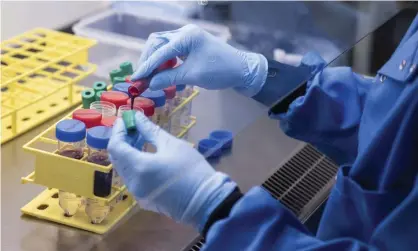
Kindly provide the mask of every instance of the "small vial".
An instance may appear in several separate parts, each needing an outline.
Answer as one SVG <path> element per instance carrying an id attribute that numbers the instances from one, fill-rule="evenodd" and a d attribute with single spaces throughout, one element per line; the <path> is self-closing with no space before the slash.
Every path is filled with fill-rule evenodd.
<path id="1" fill-rule="evenodd" d="M 58 141 L 58 145 L 57 154 L 70 158 L 77 159 L 81 159 L 83 156 L 84 145 L 85 147 L 84 141 L 86 133 L 86 127 L 84 123 L 78 120 L 70 119 L 59 121 L 56 126 L 56 130 L 55 134 Z M 60 190 L 59 193 L 59 204 L 63 211 L 66 216 L 73 216 L 81 205 L 82 200 L 80 196 L 72 193 Z"/>
<path id="2" fill-rule="evenodd" d="M 86 140 L 88 148 L 88 154 L 87 161 L 93 163 L 104 166 L 107 166 L 111 164 L 107 150 L 107 146 L 111 135 L 111 128 L 103 126 L 97 126 L 88 130 Z M 110 206 L 100 200 L 88 198 L 86 202 L 86 206 L 85 211 L 93 224 L 99 224 L 105 219 L 110 210 Z M 106 197 L 111 195 L 113 170 L 107 173 L 95 171 L 94 178 L 94 195 L 100 197 Z"/>
<path id="3" fill-rule="evenodd" d="M 134 106 L 137 106 L 141 108 L 146 116 L 151 119 L 155 112 L 155 102 L 150 99 L 142 97 L 138 97 L 134 99 Z M 130 98 L 127 102 L 127 105 L 131 106 L 131 100 Z"/>
<path id="4" fill-rule="evenodd" d="M 113 117 L 111 116 L 116 116 L 117 110 L 116 105 L 112 103 L 104 101 L 95 101 L 90 104 L 90 108 L 91 110 L 95 110 L 102 114 L 102 118 Z M 104 93 L 106 93 L 105 91 Z"/>
<path id="5" fill-rule="evenodd" d="M 143 97 L 151 99 L 154 103 L 155 105 L 154 114 L 152 118 L 152 120 L 155 124 L 159 125 L 162 129 L 167 130 L 170 128 L 169 113 L 165 105 L 166 101 L 166 99 L 164 91 L 158 90 L 160 91 L 152 91 L 148 90 L 143 93 L 142 94 Z"/>
<path id="6" fill-rule="evenodd" d="M 175 136 L 182 132 L 184 124 L 185 119 L 186 120 L 185 116 L 187 116 L 187 107 L 183 106 L 172 116 L 171 121 L 171 133 Z M 186 87 L 185 85 L 177 85 L 176 88 L 176 93 L 175 97 L 173 101 L 173 106 L 176 108 L 182 104 L 184 102 L 185 98 L 184 99 L 185 94 L 184 94 Z M 188 125 L 187 123 L 186 126 Z"/>
<path id="7" fill-rule="evenodd" d="M 185 105 L 184 115 L 181 122 L 182 126 L 187 126 L 190 124 L 190 120 L 192 105 L 192 100 Z M 193 86 L 186 86 L 186 87 L 182 94 L 184 99 L 186 99 L 190 97 L 193 93 L 194 89 L 193 90 Z"/>
<path id="8" fill-rule="evenodd" d="M 118 115 L 116 116 L 121 117 L 122 117 L 122 113 L 125 111 L 127 111 L 131 110 L 131 105 L 125 104 L 127 105 L 123 105 L 119 107 L 118 111 Z M 143 113 L 144 112 L 140 106 L 136 105 L 135 104 L 134 102 L 133 110 L 135 110 L 135 111 Z"/>
<path id="9" fill-rule="evenodd" d="M 166 97 L 166 101 L 165 108 L 167 111 L 169 115 L 169 119 L 172 120 L 171 114 L 173 110 L 174 110 L 176 106 L 175 105 L 176 87 L 174 86 L 170 86 L 172 87 L 165 88 L 164 91 Z M 171 132 L 172 128 L 171 127 L 171 120 L 168 124 L 170 127 L 166 130 L 169 132 Z"/>

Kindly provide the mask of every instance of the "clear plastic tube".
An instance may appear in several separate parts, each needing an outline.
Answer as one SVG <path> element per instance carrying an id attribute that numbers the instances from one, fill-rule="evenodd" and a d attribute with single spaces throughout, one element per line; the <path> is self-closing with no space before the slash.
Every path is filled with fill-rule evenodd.
<path id="1" fill-rule="evenodd" d="M 85 132 L 85 128 L 84 124 L 80 125 L 81 122 L 74 120 L 65 120 L 58 123 L 56 127 L 56 136 L 58 140 L 58 146 L 57 153 L 62 156 L 75 159 L 80 159 L 83 157 L 85 144 L 84 141 Z M 82 198 L 75 194 L 61 190 L 59 190 L 59 199 L 58 199 L 60 207 L 62 208 L 66 216 L 73 216 L 78 210 L 82 203 Z M 77 134 L 77 139 L 72 137 L 72 133 Z M 73 142 L 67 142 L 69 141 L 75 141 Z"/>
<path id="2" fill-rule="evenodd" d="M 117 110 L 116 105 L 112 103 L 105 101 L 95 101 L 90 104 L 90 109 L 96 110 L 100 112 L 102 115 L 102 117 L 109 117 L 116 116 Z"/>
<path id="3" fill-rule="evenodd" d="M 143 113 L 144 112 L 142 108 L 137 105 L 133 104 L 135 105 L 132 107 L 130 106 L 132 105 L 123 105 L 118 108 L 118 112 L 117 115 L 118 117 L 122 117 L 122 113 L 125 111 L 127 111 L 131 110 L 131 108 L 136 111 L 139 112 Z"/>
<path id="4" fill-rule="evenodd" d="M 111 133 L 111 129 L 104 126 L 90 128 L 87 134 L 87 138 L 88 154 L 87 161 L 93 163 L 104 166 L 108 166 L 111 164 L 108 152 L 107 151 L 107 146 Z M 92 198 L 87 198 L 85 211 L 93 224 L 99 224 L 105 219 L 110 211 L 110 205 L 108 205 L 106 201 Z M 112 191 L 113 175 L 113 169 L 108 173 L 95 171 L 94 176 L 94 195 L 101 197 L 106 197 L 110 195 Z"/>

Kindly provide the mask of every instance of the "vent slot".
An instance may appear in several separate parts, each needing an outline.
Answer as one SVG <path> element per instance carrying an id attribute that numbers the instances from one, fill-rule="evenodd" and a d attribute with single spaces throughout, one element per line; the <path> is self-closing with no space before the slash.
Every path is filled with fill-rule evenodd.
<path id="1" fill-rule="evenodd" d="M 271 195 L 277 199 L 300 218 L 308 205 L 330 182 L 334 182 L 334 178 L 339 167 L 330 159 L 318 151 L 312 145 L 307 145 L 298 152 L 280 167 L 277 171 L 266 180 L 262 185 Z M 184 251 L 198 251 L 202 248 L 204 241 L 203 237 L 199 237 Z"/>

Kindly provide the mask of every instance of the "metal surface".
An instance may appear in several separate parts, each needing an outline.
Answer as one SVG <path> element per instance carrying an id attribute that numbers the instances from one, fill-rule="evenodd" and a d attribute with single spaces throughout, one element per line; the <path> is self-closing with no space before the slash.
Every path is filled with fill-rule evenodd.
<path id="1" fill-rule="evenodd" d="M 181 250 L 191 242 L 199 233 L 189 227 L 180 225 L 165 217 L 150 212 L 146 212 L 139 209 L 135 210 L 107 235 L 102 236 L 25 216 L 21 216 L 20 208 L 44 188 L 34 185 L 20 185 L 20 178 L 30 173 L 34 166 L 34 157 L 22 151 L 22 145 L 59 119 L 56 118 L 2 146 L 2 157 L 1 161 L 2 171 L 1 180 L 2 194 L 2 240 L 1 245 L 3 250 L 18 251 L 70 251 L 146 250 L 154 251 L 175 250 Z M 215 167 L 230 174 L 238 183 L 244 191 L 255 185 L 260 184 L 276 170 L 281 161 L 285 160 L 295 149 L 304 145 L 285 136 L 279 129 L 277 122 L 268 118 L 265 109 L 250 99 L 241 96 L 233 92 L 216 93 L 202 90 L 200 97 L 193 104 L 193 112 L 198 118 L 198 123 L 191 133 L 190 138 L 194 141 L 208 135 L 209 131 L 218 128 L 229 128 L 236 132 L 241 132 L 235 137 L 233 150 L 225 156 L 217 163 L 213 163 Z M 212 104 L 222 100 L 223 107 L 208 106 L 208 99 Z M 88 78 L 84 83 L 92 83 L 101 79 Z M 224 111 L 222 119 L 218 116 L 220 108 Z"/>

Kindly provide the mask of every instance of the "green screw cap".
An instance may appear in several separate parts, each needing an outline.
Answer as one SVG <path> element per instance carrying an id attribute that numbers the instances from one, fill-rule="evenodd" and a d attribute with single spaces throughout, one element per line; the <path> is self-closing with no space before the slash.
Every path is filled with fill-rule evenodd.
<path id="1" fill-rule="evenodd" d="M 124 75 L 121 69 L 114 69 L 116 70 L 112 70 L 109 74 L 111 82 L 114 83 L 114 78 L 117 77 L 123 77 L 125 74 Z"/>
<path id="2" fill-rule="evenodd" d="M 115 84 L 119 83 L 123 83 L 126 82 L 124 77 L 115 77 L 113 83 Z"/>
<path id="3" fill-rule="evenodd" d="M 89 88 L 90 89 L 86 89 L 81 92 L 83 108 L 85 109 L 89 109 L 90 108 L 90 104 L 95 101 L 95 93 L 93 89 Z"/>
<path id="4" fill-rule="evenodd" d="M 129 62 L 122 62 L 124 63 L 120 64 L 120 68 L 124 74 L 125 75 L 132 75 L 133 73 L 133 68 L 131 63 Z"/>
<path id="5" fill-rule="evenodd" d="M 95 100 L 98 101 L 100 101 L 101 94 L 106 91 L 99 91 L 97 92 L 96 92 L 95 96 Z"/>
<path id="6" fill-rule="evenodd" d="M 125 126 L 128 132 L 131 132 L 136 130 L 135 117 L 135 110 L 127 110 L 129 111 L 125 111 L 122 113 L 122 117 L 125 124 Z"/>
<path id="7" fill-rule="evenodd" d="M 100 91 L 105 91 L 107 87 L 107 84 L 104 82 L 96 82 L 93 84 L 93 88 L 96 93 Z"/>

